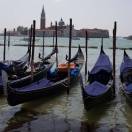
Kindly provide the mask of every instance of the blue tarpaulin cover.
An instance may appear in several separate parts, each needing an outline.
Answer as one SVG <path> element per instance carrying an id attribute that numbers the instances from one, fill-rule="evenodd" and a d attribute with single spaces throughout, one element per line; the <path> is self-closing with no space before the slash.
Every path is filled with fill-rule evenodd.
<path id="1" fill-rule="evenodd" d="M 126 84 L 126 89 L 125 90 L 129 92 L 132 92 L 132 84 L 128 84 L 127 86 Z"/>
<path id="2" fill-rule="evenodd" d="M 99 72 L 101 70 L 105 70 L 109 72 L 113 71 L 112 70 L 112 65 L 108 56 L 103 52 L 101 52 L 97 60 L 97 61 L 94 66 L 90 73 L 91 74 L 95 74 Z"/>
<path id="3" fill-rule="evenodd" d="M 131 69 L 132 69 L 132 59 L 126 54 L 124 54 L 123 61 L 120 68 L 120 73 L 126 72 Z"/>
<path id="4" fill-rule="evenodd" d="M 0 74 L 0 86 L 2 86 L 2 76 Z"/>
<path id="5" fill-rule="evenodd" d="M 23 92 L 27 92 L 41 89 L 47 88 L 47 86 L 50 86 L 54 83 L 49 80 L 45 79 L 41 79 L 40 81 L 32 83 L 23 87 L 17 89 L 17 91 Z"/>
<path id="6" fill-rule="evenodd" d="M 10 66 L 2 63 L 0 61 L 0 72 L 2 69 L 6 71 L 9 70 Z"/>
<path id="7" fill-rule="evenodd" d="M 79 73 L 79 71 L 80 71 L 78 67 L 75 68 L 70 71 L 71 76 L 73 77 L 77 77 Z"/>
<path id="8" fill-rule="evenodd" d="M 94 81 L 94 82 L 86 86 L 85 89 L 84 89 L 87 94 L 93 96 L 101 95 L 101 94 L 105 93 L 106 89 L 107 91 L 107 86 L 104 85 L 96 81 Z"/>

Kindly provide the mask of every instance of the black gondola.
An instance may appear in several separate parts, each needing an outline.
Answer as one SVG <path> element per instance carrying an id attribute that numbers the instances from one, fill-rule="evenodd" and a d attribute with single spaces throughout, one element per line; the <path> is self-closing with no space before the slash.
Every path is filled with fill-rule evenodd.
<path id="1" fill-rule="evenodd" d="M 1 94 L 3 90 L 2 81 L 1 70 L 4 69 L 9 75 L 13 75 L 13 74 L 17 75 L 21 75 L 21 72 L 23 75 L 26 70 L 27 70 L 29 58 L 29 51 L 27 51 L 27 52 L 23 57 L 18 60 L 14 61 L 7 61 L 3 63 L 4 62 L 0 62 L 0 92 Z"/>
<path id="2" fill-rule="evenodd" d="M 110 100 L 114 97 L 113 94 L 113 87 L 112 70 L 112 65 L 110 61 L 108 56 L 105 53 L 102 45 L 101 49 L 100 54 L 97 60 L 97 61 L 92 69 L 89 73 L 88 78 L 88 80 L 85 80 L 85 84 L 83 81 L 84 81 L 81 75 L 80 80 L 82 91 L 83 100 L 85 109 L 88 110 L 98 105 L 99 104 L 101 104 Z"/>
<path id="3" fill-rule="evenodd" d="M 132 102 L 132 60 L 128 55 L 124 49 L 124 55 L 122 63 L 120 69 L 120 77 L 122 85 L 121 90 L 125 96 L 128 102 L 129 101 L 131 104 Z"/>
<path id="4" fill-rule="evenodd" d="M 8 65 L 4 67 L 0 67 L 0 69 L 1 69 L 5 70 L 8 74 L 9 75 L 8 78 L 10 80 L 10 84 L 13 86 L 17 84 L 20 85 L 20 84 L 22 85 L 26 84 L 21 82 L 31 82 L 31 78 L 32 78 L 32 82 L 36 81 L 44 77 L 47 70 L 55 63 L 48 60 L 57 52 L 56 47 L 53 47 L 53 49 L 50 54 L 47 55 L 44 59 L 43 61 L 42 59 L 39 61 L 34 63 L 34 55 L 35 39 L 35 19 L 33 22 L 33 28 L 32 25 L 29 34 L 29 41 L 27 54 L 18 60 L 12 62 L 13 69 L 15 69 L 13 73 L 9 74 L 10 70 L 10 66 L 9 68 Z M 1 76 L 0 78 L 0 82 L 1 86 L 0 89 L 0 93 L 3 93 L 2 78 Z M 30 67 L 29 70 L 25 70 L 28 69 L 25 67 L 26 65 L 27 62 L 27 67 L 31 66 Z M 31 67 L 31 71 L 30 69 Z M 14 76 L 15 74 L 15 78 Z"/>
<path id="5" fill-rule="evenodd" d="M 11 73 L 12 74 L 13 73 L 18 74 L 16 73 L 20 74 L 18 73 L 22 71 L 24 72 L 25 71 L 27 66 L 29 63 L 29 56 L 30 58 L 29 53 L 31 51 L 28 50 L 26 54 L 24 56 L 17 60 L 10 60 L 9 62 L 9 60 L 2 62 L 0 62 L 1 66 L 0 64 L 0 69 L 5 68 L 9 74 Z"/>
<path id="6" fill-rule="evenodd" d="M 41 98 L 39 97 L 49 96 L 49 94 L 54 94 L 59 92 L 63 90 L 67 90 L 68 85 L 69 87 L 68 81 L 69 83 L 68 72 L 69 71 L 61 71 L 57 68 L 53 71 L 55 72 L 51 72 L 51 68 L 49 73 L 48 71 L 47 73 L 47 77 L 39 80 L 35 82 L 31 83 L 31 81 L 24 81 L 20 83 L 22 84 L 17 85 L 17 83 L 14 85 L 8 84 L 8 85 L 7 92 L 8 90 L 7 98 L 8 104 L 12 106 L 26 102 L 36 99 Z M 81 49 L 79 45 L 78 51 L 75 56 L 71 63 L 75 63 L 74 64 L 75 67 L 70 69 L 70 83 L 72 84 L 78 77 L 80 73 L 80 71 L 83 65 L 84 59 L 84 57 Z M 25 84 L 25 86 L 22 85 Z"/>
<path id="7" fill-rule="evenodd" d="M 26 54 L 18 60 L 12 61 L 11 62 L 11 63 L 14 67 L 16 71 L 16 72 L 20 70 L 18 69 L 24 69 L 25 65 L 29 64 L 30 53 L 29 52 L 31 51 L 28 50 Z"/>
<path id="8" fill-rule="evenodd" d="M 36 80 L 38 80 L 45 76 L 45 74 L 50 67 L 55 63 L 50 61 L 49 60 L 56 52 L 56 48 L 54 47 L 51 53 L 49 54 L 45 57 L 46 59 L 42 61 L 42 60 L 38 62 L 35 63 L 35 69 L 36 69 L 34 74 L 34 78 L 33 78 L 32 82 Z M 24 73 L 23 71 L 23 75 L 15 77 L 15 78 L 9 76 L 10 83 L 13 85 L 20 83 L 21 85 L 21 82 L 26 81 L 30 81 L 31 79 L 31 71 L 28 71 Z M 0 94 L 4 93 L 3 92 L 2 76 L 0 74 Z M 10 69 L 4 65 L 4 68 L 2 63 L 1 69 L 5 70 L 7 73 L 9 69 L 10 72 Z M 48 59 L 47 58 L 48 56 Z"/>

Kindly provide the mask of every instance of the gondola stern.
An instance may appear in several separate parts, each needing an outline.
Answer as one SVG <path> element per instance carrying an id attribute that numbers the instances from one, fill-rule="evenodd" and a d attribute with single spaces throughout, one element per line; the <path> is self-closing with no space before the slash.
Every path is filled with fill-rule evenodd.
<path id="1" fill-rule="evenodd" d="M 79 44 L 78 48 L 78 52 L 82 52 L 82 50 L 80 44 Z"/>
<path id="2" fill-rule="evenodd" d="M 103 45 L 101 45 L 100 55 L 101 54 L 105 54 L 103 47 Z"/>
<path id="3" fill-rule="evenodd" d="M 79 46 L 78 46 L 81 51 L 81 47 L 79 43 Z"/>
<path id="4" fill-rule="evenodd" d="M 127 56 L 128 58 L 128 53 L 127 55 L 126 50 L 124 50 L 124 56 Z"/>
<path id="5" fill-rule="evenodd" d="M 82 74 L 79 75 L 80 85 L 83 92 L 84 90 L 84 84 Z"/>

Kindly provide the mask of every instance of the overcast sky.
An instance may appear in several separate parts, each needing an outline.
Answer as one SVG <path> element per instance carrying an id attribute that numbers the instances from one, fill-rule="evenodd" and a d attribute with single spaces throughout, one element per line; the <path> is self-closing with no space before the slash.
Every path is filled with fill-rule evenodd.
<path id="1" fill-rule="evenodd" d="M 20 25 L 27 26 L 29 27 L 32 22 L 34 18 L 37 22 L 37 28 L 39 28 L 40 22 L 40 15 L 42 8 L 43 4 L 45 9 L 46 15 L 46 26 L 49 26 L 51 21 L 54 23 L 55 20 L 59 21 L 61 16 L 67 25 L 69 22 L 69 18 L 72 18 L 76 29 L 83 28 L 98 28 L 107 29 L 111 32 L 109 33 L 112 34 L 113 25 L 114 21 L 117 21 L 118 29 L 118 36 L 126 36 L 132 34 L 132 0 L 0 0 L 0 31 L 3 31 L 4 27 L 7 27 L 8 29 L 12 29 Z"/>

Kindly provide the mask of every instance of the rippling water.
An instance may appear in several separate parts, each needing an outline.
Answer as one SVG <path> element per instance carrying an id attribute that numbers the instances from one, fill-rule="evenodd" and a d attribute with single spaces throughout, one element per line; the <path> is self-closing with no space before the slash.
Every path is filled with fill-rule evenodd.
<path id="1" fill-rule="evenodd" d="M 127 132 L 132 131 L 132 108 L 130 104 L 128 104 L 120 91 L 120 83 L 118 75 L 119 75 L 119 67 L 121 63 L 123 55 L 123 50 L 118 49 L 116 58 L 117 60 L 117 67 L 116 69 L 117 73 L 116 86 L 117 84 L 116 91 L 117 95 L 115 99 L 107 104 L 98 106 L 88 112 L 84 109 L 82 100 L 81 89 L 79 83 L 75 84 L 70 91 L 70 93 L 68 96 L 65 92 L 56 96 L 47 97 L 27 103 L 13 107 L 8 105 L 5 97 L 0 97 L 0 131 L 6 131 L 4 132 L 10 131 L 14 132 L 18 131 L 23 132 L 55 132 L 92 132 L 90 131 L 104 132 L 108 131 L 115 132 Z M 27 43 L 19 40 L 23 39 L 19 37 L 11 37 L 11 46 L 9 50 L 7 47 L 7 54 L 6 59 L 17 59 L 25 54 L 27 47 L 22 47 L 12 46 L 15 44 L 25 44 Z M 89 46 L 94 46 L 98 48 L 88 48 L 88 69 L 90 70 L 94 64 L 99 54 L 100 45 L 101 41 L 100 39 L 89 39 Z M 132 48 L 132 41 L 123 39 L 118 37 L 117 43 L 117 47 L 122 48 Z M 112 47 L 112 38 L 108 39 L 104 39 L 104 47 L 106 52 L 110 57 L 112 62 L 112 49 L 108 49 Z M 63 62 L 66 54 L 69 50 L 66 48 L 59 48 L 59 58 L 60 62 Z M 61 45 L 68 45 L 68 38 L 59 38 L 58 42 L 60 46 Z M 82 37 L 82 39 L 72 42 L 75 47 L 79 44 L 84 46 L 85 41 Z M 45 41 L 46 44 L 51 45 L 52 43 L 52 38 L 46 38 Z M 36 55 L 36 59 L 37 61 L 37 56 L 40 51 L 41 53 L 42 48 L 35 48 Z M 0 50 L 0 58 L 2 61 L 2 55 L 3 49 L 1 45 Z M 46 48 L 45 54 L 48 54 L 51 50 L 51 48 Z M 35 42 L 38 44 L 42 44 L 42 38 L 39 38 L 39 41 Z M 77 50 L 76 48 L 72 48 L 72 56 Z M 132 57 L 131 50 L 127 50 L 128 54 Z M 0 43 L 3 43 L 2 37 L 0 37 Z M 84 74 L 84 66 L 81 72 Z"/>

